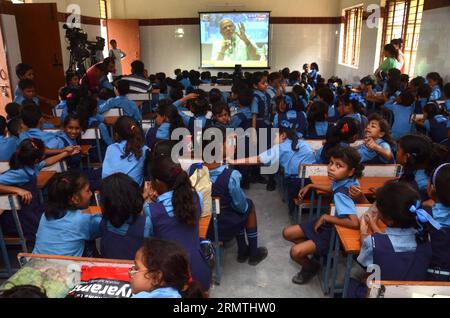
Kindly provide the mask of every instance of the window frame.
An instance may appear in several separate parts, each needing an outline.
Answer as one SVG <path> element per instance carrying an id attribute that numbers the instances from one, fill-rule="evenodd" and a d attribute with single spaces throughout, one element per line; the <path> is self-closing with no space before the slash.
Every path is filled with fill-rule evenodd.
<path id="1" fill-rule="evenodd" d="M 362 29 L 364 17 L 364 4 L 359 4 L 354 6 L 343 9 L 343 23 L 341 23 L 341 32 L 339 53 L 339 64 L 350 67 L 355 68 L 359 68 L 360 57 L 362 36 Z M 348 45 L 352 42 L 352 45 L 349 49 Z M 354 29 L 349 29 L 353 26 L 355 26 Z M 351 49 L 351 52 L 347 51 Z"/>

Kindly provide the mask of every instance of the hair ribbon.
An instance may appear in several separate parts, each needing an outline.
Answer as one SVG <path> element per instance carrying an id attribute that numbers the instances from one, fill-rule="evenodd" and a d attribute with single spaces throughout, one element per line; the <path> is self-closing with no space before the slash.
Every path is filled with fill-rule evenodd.
<path id="1" fill-rule="evenodd" d="M 416 215 L 416 220 L 421 230 L 422 228 L 421 222 L 422 223 L 430 223 L 435 229 L 440 230 L 442 226 L 428 213 L 424 210 L 425 209 L 420 208 L 421 203 L 418 199 L 415 205 L 411 205 L 410 210 L 410 212 Z"/>
<path id="2" fill-rule="evenodd" d="M 341 131 L 341 133 L 345 134 L 349 132 L 349 128 L 348 123 L 344 123 L 344 124 L 340 131 Z"/>

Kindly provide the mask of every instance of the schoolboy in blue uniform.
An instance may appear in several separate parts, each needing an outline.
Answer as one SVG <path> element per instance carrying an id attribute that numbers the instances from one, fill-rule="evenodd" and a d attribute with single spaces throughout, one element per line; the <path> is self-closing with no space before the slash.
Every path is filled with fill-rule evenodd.
<path id="1" fill-rule="evenodd" d="M 290 253 L 293 260 L 302 265 L 302 270 L 297 275 L 293 277 L 292 282 L 298 284 L 304 284 L 317 274 L 321 266 L 315 261 L 308 259 L 309 255 L 316 254 L 323 256 L 327 254 L 329 247 L 333 225 L 340 225 L 348 228 L 359 229 L 359 222 L 356 212 L 356 207 L 354 202 L 349 195 L 349 189 L 353 186 L 359 186 L 357 179 L 362 176 L 362 172 L 364 168 L 360 163 L 360 158 L 358 152 L 354 149 L 349 147 L 345 148 L 337 148 L 332 152 L 328 172 L 329 178 L 333 181 L 331 186 L 323 186 L 310 184 L 301 189 L 298 194 L 301 201 L 311 189 L 318 189 L 333 193 L 333 201 L 336 207 L 336 214 L 333 216 L 327 214 L 323 215 L 319 218 L 297 225 L 290 226 L 284 229 L 283 236 L 285 239 L 294 243 Z"/>
<path id="2" fill-rule="evenodd" d="M 24 63 L 18 63 L 15 70 L 19 81 L 26 79 L 33 81 L 34 79 L 34 72 L 32 66 Z M 14 100 L 22 98 L 22 92 L 19 86 L 17 86 L 14 93 Z"/>
<path id="3" fill-rule="evenodd" d="M 201 131 L 206 128 L 212 126 L 212 120 L 207 118 L 206 116 L 208 112 L 209 104 L 205 94 L 198 92 L 198 97 L 194 99 L 190 99 L 188 102 L 189 107 L 194 116 L 190 116 L 185 114 L 179 107 L 179 115 L 180 115 L 186 128 L 188 128 L 193 136 L 196 128 L 197 128 Z"/>
<path id="4" fill-rule="evenodd" d="M 20 81 L 18 86 L 20 90 L 20 95 L 17 96 L 14 100 L 14 102 L 20 105 L 25 104 L 23 103 L 29 101 L 33 103 L 37 106 L 39 106 L 40 102 L 38 98 L 36 96 L 35 85 L 33 81 L 28 79 L 24 79 Z"/>
<path id="5" fill-rule="evenodd" d="M 36 138 L 42 140 L 46 148 L 52 151 L 46 151 L 46 154 L 51 154 L 60 153 L 64 147 L 63 142 L 52 133 L 43 131 L 40 128 L 43 122 L 42 114 L 39 108 L 33 105 L 25 105 L 21 111 L 21 115 L 23 123 L 28 129 L 19 135 L 19 142 L 29 138 Z"/>
<path id="6" fill-rule="evenodd" d="M 91 256 L 85 248 L 85 242 L 94 240 L 100 236 L 100 228 L 101 214 L 94 214 L 81 212 L 89 207 L 90 201 L 92 194 L 90 190 L 88 181 L 78 172 L 73 171 L 59 174 L 54 177 L 49 185 L 47 208 L 40 220 L 39 227 L 36 237 L 36 244 L 33 250 L 33 254 L 46 254 L 70 256 Z"/>
<path id="7" fill-rule="evenodd" d="M 392 127 L 392 135 L 395 140 L 399 140 L 403 136 L 411 132 L 412 126 L 410 120 L 412 114 L 414 110 L 414 96 L 410 91 L 406 91 L 401 93 L 394 103 L 388 102 L 384 105 L 385 108 L 392 111 L 394 115 L 394 121 Z"/>
<path id="8" fill-rule="evenodd" d="M 448 184 L 450 184 L 450 163 L 446 163 L 436 168 L 430 180 L 430 183 L 428 187 L 428 194 L 435 202 L 432 208 L 432 216 L 439 223 L 442 228 L 439 230 L 432 229 L 430 232 L 431 239 L 432 257 L 430 267 L 428 270 L 429 279 L 437 281 L 450 281 L 450 252 L 448 248 L 450 245 L 450 193 L 448 190 Z"/>
<path id="9" fill-rule="evenodd" d="M 14 153 L 16 150 L 18 143 L 18 138 L 12 135 L 8 137 L 7 134 L 8 134 L 7 125 L 6 119 L 2 116 L 0 116 L 0 161 L 9 161 L 11 157 Z"/>
<path id="10" fill-rule="evenodd" d="M 99 109 L 99 114 L 103 114 L 113 108 L 122 108 L 124 115 L 131 117 L 138 123 L 140 123 L 142 119 L 141 114 L 138 107 L 137 107 L 136 103 L 128 99 L 126 95 L 129 93 L 129 82 L 124 80 L 119 80 L 117 83 L 116 92 L 118 96 L 114 98 L 110 99 L 102 105 Z"/>
<path id="11" fill-rule="evenodd" d="M 434 227 L 439 225 L 427 212 L 420 208 L 420 202 L 418 193 L 406 183 L 390 182 L 378 190 L 376 204 L 378 212 L 376 215 L 366 215 L 365 220 L 374 234 L 367 236 L 364 240 L 357 260 L 364 268 L 374 263 L 380 267 L 380 280 L 401 281 L 423 281 L 427 279 L 427 270 L 430 264 L 432 251 L 428 236 L 422 223 L 429 223 Z M 349 297 L 367 297 L 367 286 L 352 279 L 349 290 Z M 387 226 L 383 234 L 377 225 L 379 217 Z"/>

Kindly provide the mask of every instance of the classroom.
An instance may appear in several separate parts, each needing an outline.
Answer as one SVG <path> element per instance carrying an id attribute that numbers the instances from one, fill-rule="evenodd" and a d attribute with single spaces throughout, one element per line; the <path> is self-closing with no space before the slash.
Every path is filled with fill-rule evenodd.
<path id="1" fill-rule="evenodd" d="M 0 0 L 0 298 L 181 298 L 177 312 L 209 308 L 189 303 L 184 298 L 222 299 L 375 298 L 450 298 L 450 33 L 450 1 L 439 0 L 231 0 Z M 247 312 L 244 303 L 229 303 L 231 310 Z M 272 312 L 271 303 L 256 303 L 262 312 Z"/>

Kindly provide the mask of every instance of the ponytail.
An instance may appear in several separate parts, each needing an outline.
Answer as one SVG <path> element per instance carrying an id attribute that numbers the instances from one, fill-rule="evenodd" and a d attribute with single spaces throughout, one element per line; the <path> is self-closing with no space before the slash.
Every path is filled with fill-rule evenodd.
<path id="1" fill-rule="evenodd" d="M 84 133 L 89 127 L 89 119 L 95 115 L 97 108 L 97 102 L 95 98 L 91 97 L 86 97 L 82 99 L 77 107 L 77 114 L 79 118 L 80 122 L 80 125 Z"/>
<path id="2" fill-rule="evenodd" d="M 324 102 L 319 101 L 312 103 L 310 110 L 308 114 L 308 131 L 311 135 L 316 133 L 315 127 L 315 123 L 319 121 L 320 122 L 322 122 L 326 120 L 326 116 L 328 107 Z"/>
<path id="3" fill-rule="evenodd" d="M 432 142 L 428 137 L 420 135 L 406 135 L 401 138 L 398 143 L 400 148 L 402 149 L 405 155 L 410 154 L 406 161 L 403 167 L 403 174 L 400 180 L 410 181 L 414 180 L 414 175 L 415 171 L 422 167 L 425 169 L 430 160 L 430 156 L 432 152 Z"/>
<path id="4" fill-rule="evenodd" d="M 60 173 L 53 176 L 49 183 L 48 190 L 48 199 L 45 211 L 45 216 L 49 219 L 57 219 L 62 218 L 66 214 L 67 210 L 73 210 L 78 208 L 71 205 L 70 201 L 88 182 L 86 178 L 78 172 L 74 171 L 67 171 L 69 172 Z"/>
<path id="5" fill-rule="evenodd" d="M 121 116 L 113 127 L 118 136 L 120 141 L 125 140 L 126 142 L 125 153 L 121 156 L 121 160 L 127 158 L 130 154 L 134 154 L 134 155 L 138 161 L 142 156 L 142 148 L 144 145 L 144 140 L 141 128 L 138 125 L 131 117 L 127 116 Z"/>
<path id="6" fill-rule="evenodd" d="M 43 159 L 44 155 L 45 148 L 43 142 L 39 139 L 30 138 L 22 141 L 17 148 L 16 152 L 12 155 L 10 159 L 9 164 L 11 170 L 15 170 L 20 169 L 26 167 L 34 167 L 37 163 L 39 161 Z"/>
<path id="7" fill-rule="evenodd" d="M 335 147 L 342 143 L 350 144 L 353 138 L 358 135 L 359 130 L 359 126 L 355 120 L 349 117 L 345 117 L 338 121 L 336 125 L 329 128 L 327 132 L 326 139 L 321 155 L 321 160 L 326 163 L 328 163 L 330 158 L 330 151 Z"/>
<path id="8" fill-rule="evenodd" d="M 168 99 L 165 99 L 160 102 L 158 107 L 157 109 L 157 113 L 162 116 L 164 116 L 168 119 L 170 126 L 169 128 L 170 136 L 176 128 L 184 127 L 184 124 L 182 119 L 178 112 L 178 109 L 172 104 L 172 100 Z"/>
<path id="9" fill-rule="evenodd" d="M 285 134 L 287 138 L 291 140 L 292 142 L 292 146 L 291 144 L 292 151 L 296 152 L 299 150 L 298 147 L 297 148 L 299 138 L 297 134 L 295 129 L 290 128 L 280 127 L 280 131 L 279 129 L 280 134 Z"/>
<path id="10" fill-rule="evenodd" d="M 180 223 L 185 224 L 191 227 L 195 227 L 196 221 L 197 207 L 194 202 L 194 195 L 195 189 L 192 187 L 191 182 L 186 172 L 182 169 L 180 165 L 173 163 L 170 157 L 159 157 L 158 160 L 152 161 L 150 167 L 151 176 L 156 179 L 166 184 L 169 189 L 173 191 L 172 204 L 173 202 L 174 212 L 175 216 Z"/>

